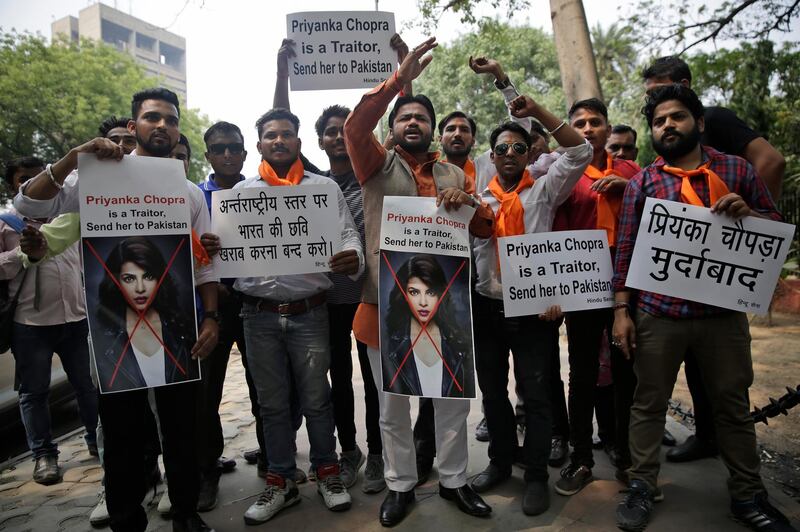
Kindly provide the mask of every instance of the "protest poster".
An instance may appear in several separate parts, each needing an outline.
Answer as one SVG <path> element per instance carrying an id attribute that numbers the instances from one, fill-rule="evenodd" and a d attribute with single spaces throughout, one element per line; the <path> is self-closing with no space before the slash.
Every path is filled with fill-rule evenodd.
<path id="1" fill-rule="evenodd" d="M 289 76 L 292 91 L 335 89 L 370 88 L 387 79 L 397 68 L 397 55 L 390 45 L 390 39 L 395 33 L 394 14 L 389 12 L 371 11 L 349 11 L 345 12 L 302 12 L 287 14 L 287 37 L 295 41 L 295 57 L 289 58 Z"/>
<path id="2" fill-rule="evenodd" d="M 435 198 L 386 196 L 384 200 L 380 239 L 379 304 L 380 338 L 383 391 L 400 395 L 470 399 L 475 397 L 474 351 L 470 291 L 470 252 L 468 228 L 474 209 L 465 206 L 449 212 L 435 204 Z"/>
<path id="3" fill-rule="evenodd" d="M 763 315 L 767 312 L 782 267 L 786 258 L 796 228 L 792 225 L 750 216 L 737 220 L 722 214 L 713 214 L 708 208 L 648 197 L 645 204 L 626 283 L 629 287 L 724 308 Z"/>
<path id="4" fill-rule="evenodd" d="M 200 380 L 199 361 L 191 359 L 191 350 L 197 339 L 193 266 L 191 244 L 191 217 L 183 166 L 180 161 L 153 157 L 126 157 L 120 162 L 98 160 L 95 156 L 79 154 L 81 236 L 87 311 L 93 355 L 101 394 Z"/>
<path id="5" fill-rule="evenodd" d="M 337 185 L 332 182 L 324 185 L 253 187 L 216 191 L 212 195 L 212 231 L 219 236 L 222 248 L 214 258 L 216 273 L 222 277 L 259 277 L 267 275 L 287 275 L 330 271 L 329 260 L 341 247 Z"/>
<path id="6" fill-rule="evenodd" d="M 564 312 L 611 307 L 614 301 L 611 282 L 613 271 L 605 230 L 583 230 L 526 234 L 498 239 L 498 251 L 502 278 L 504 313 L 506 317 L 522 316 L 543 313 L 552 305 L 559 305 Z"/>

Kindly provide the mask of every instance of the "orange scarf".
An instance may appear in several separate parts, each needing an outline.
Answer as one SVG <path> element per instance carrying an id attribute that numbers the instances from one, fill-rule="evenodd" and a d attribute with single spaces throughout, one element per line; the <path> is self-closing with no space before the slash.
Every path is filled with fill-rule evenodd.
<path id="1" fill-rule="evenodd" d="M 195 266 L 204 266 L 211 263 L 210 257 L 201 242 L 200 238 L 194 229 L 191 230 L 191 244 L 192 252 L 195 262 Z"/>
<path id="2" fill-rule="evenodd" d="M 730 193 L 729 189 L 722 179 L 713 171 L 709 167 L 711 160 L 694 170 L 686 171 L 680 168 L 664 165 L 662 169 L 666 172 L 682 178 L 681 191 L 681 202 L 697 206 L 706 207 L 703 203 L 692 186 L 689 178 L 693 176 L 704 175 L 708 181 L 710 200 L 710 206 L 715 204 L 720 198 Z"/>
<path id="3" fill-rule="evenodd" d="M 495 175 L 488 185 L 489 190 L 495 198 L 500 203 L 500 207 L 495 215 L 495 234 L 497 238 L 524 234 L 525 230 L 524 221 L 524 209 L 519 198 L 519 193 L 533 186 L 534 180 L 526 169 L 514 191 L 505 192 L 500 184 L 498 175 Z"/>
<path id="4" fill-rule="evenodd" d="M 606 230 L 609 244 L 610 247 L 614 247 L 616 242 L 616 227 L 621 208 L 622 200 L 622 196 L 612 197 L 608 197 L 606 194 L 598 193 L 596 201 L 597 221 L 597 228 Z M 594 181 L 614 174 L 613 159 L 608 154 L 605 171 L 601 171 L 592 165 L 588 166 L 584 173 L 588 178 Z"/>
<path id="5" fill-rule="evenodd" d="M 260 177 L 270 186 L 286 186 L 297 185 L 302 179 L 304 175 L 304 168 L 302 163 L 298 157 L 294 162 L 290 168 L 286 178 L 280 178 L 271 166 L 266 160 L 262 160 L 258 169 Z"/>

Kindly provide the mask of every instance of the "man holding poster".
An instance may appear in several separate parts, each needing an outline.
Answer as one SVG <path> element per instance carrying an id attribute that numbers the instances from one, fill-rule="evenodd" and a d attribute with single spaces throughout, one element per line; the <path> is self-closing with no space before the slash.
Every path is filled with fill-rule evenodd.
<path id="1" fill-rule="evenodd" d="M 148 488 L 146 472 L 142 466 L 146 436 L 146 412 L 149 408 L 146 388 L 99 396 L 99 412 L 103 427 L 105 444 L 104 458 L 106 494 L 112 530 L 145 530 L 148 521 L 141 503 Z M 195 433 L 196 382 L 155 388 L 155 395 L 163 439 L 165 468 L 170 482 L 170 496 L 173 508 L 173 529 L 178 530 L 210 530 L 196 512 L 199 483 L 196 460 Z M 76 213 L 81 205 L 77 167 L 79 154 L 93 154 L 99 159 L 121 160 L 124 154 L 122 147 L 105 138 L 96 138 L 74 149 L 26 184 L 15 198 L 17 211 L 36 217 L 51 217 L 63 213 Z M 159 88 L 137 92 L 133 97 L 131 121 L 127 129 L 137 137 L 137 149 L 129 157 L 168 157 L 179 138 L 179 104 L 177 96 L 167 89 Z M 216 320 L 217 298 L 217 278 L 198 238 L 192 240 L 195 282 L 205 310 L 197 340 L 187 354 L 193 359 L 202 359 L 212 351 L 217 342 L 218 328 Z M 208 230 L 210 221 L 202 193 L 192 182 L 186 180 L 181 197 L 188 205 L 190 225 L 194 234 L 199 236 Z M 152 262 L 129 260 L 122 263 L 135 265 L 138 269 L 130 267 L 134 307 L 143 288 L 148 286 L 149 276 L 142 265 Z M 159 310 L 159 321 L 146 316 L 157 333 L 161 317 Z"/>
<path id="2" fill-rule="evenodd" d="M 549 168 L 546 174 L 534 180 L 526 168 L 532 141 L 529 133 L 519 124 L 508 122 L 495 129 L 489 137 L 496 173 L 481 196 L 494 214 L 494 232 L 490 238 L 476 238 L 474 244 L 477 279 L 473 313 L 479 385 L 483 394 L 483 404 L 491 439 L 489 450 L 490 465 L 471 482 L 477 492 L 487 491 L 509 477 L 517 448 L 516 422 L 513 408 L 508 398 L 508 351 L 512 352 L 516 377 L 523 394 L 526 427 L 523 451 L 526 487 L 521 508 L 526 515 L 538 515 L 549 509 L 548 472 L 552 428 L 549 385 L 550 366 L 557 343 L 558 327 L 553 321 L 562 317 L 559 306 L 549 307 L 545 314 L 513 317 L 504 317 L 503 295 L 499 264 L 498 238 L 551 230 L 556 208 L 565 200 L 591 159 L 592 148 L 575 131 L 527 96 L 521 96 L 510 103 L 512 114 L 517 117 L 532 116 L 542 123 L 566 150 Z"/>
<path id="3" fill-rule="evenodd" d="M 661 158 L 630 180 L 624 195 L 613 284 L 615 293 L 613 341 L 629 358 L 634 356 L 634 369 L 638 380 L 631 412 L 630 441 L 632 465 L 629 471 L 631 489 L 616 510 L 618 526 L 624 530 L 643 530 L 649 521 L 659 473 L 659 454 L 667 405 L 681 364 L 687 352 L 695 354 L 711 402 L 719 448 L 731 476 L 728 482 L 733 518 L 754 529 L 778 531 L 793 530 L 784 516 L 770 504 L 759 473 L 760 463 L 753 420 L 749 413 L 748 389 L 754 379 L 747 314 L 642 290 L 635 293 L 626 287 L 631 258 L 646 198 L 651 197 L 711 208 L 711 212 L 738 218 L 750 216 L 779 220 L 780 216 L 764 184 L 744 159 L 720 153 L 699 143 L 704 126 L 703 106 L 695 93 L 685 86 L 675 84 L 658 88 L 649 94 L 643 111 L 650 126 L 653 146 Z"/>
<path id="4" fill-rule="evenodd" d="M 334 423 L 327 375 L 330 364 L 330 351 L 326 292 L 333 285 L 326 272 L 238 278 L 233 287 L 243 294 L 242 314 L 248 362 L 260 405 L 268 464 L 265 490 L 243 515 L 247 524 L 260 524 L 270 519 L 281 510 L 301 501 L 295 484 L 296 464 L 292 447 L 296 435 L 289 406 L 292 378 L 296 386 L 310 439 L 312 467 L 317 479 L 317 489 L 330 511 L 342 511 L 350 508 L 351 498 L 341 479 L 334 436 Z M 297 117 L 286 109 L 271 109 L 256 121 L 259 139 L 257 146 L 262 158 L 256 177 L 248 178 L 234 186 L 233 191 L 252 188 L 327 186 L 335 191 L 338 226 L 343 250 L 326 257 L 330 271 L 358 278 L 363 271 L 364 262 L 361 241 L 341 190 L 328 178 L 307 172 L 299 158 L 301 142 L 298 136 L 299 122 Z M 314 208 L 309 201 L 308 209 Z"/>
<path id="5" fill-rule="evenodd" d="M 345 140 L 356 176 L 362 186 L 367 252 L 367 270 L 361 302 L 352 325 L 355 337 L 366 344 L 376 386 L 382 389 L 379 331 L 378 293 L 380 236 L 384 196 L 412 196 L 437 197 L 437 204 L 444 204 L 448 209 L 477 203 L 473 196 L 474 186 L 457 166 L 439 162 L 439 153 L 429 151 L 435 119 L 433 106 L 427 97 L 419 95 L 398 97 L 389 116 L 389 125 L 397 146 L 387 151 L 372 133 L 389 104 L 406 84 L 417 78 L 433 57 L 422 57 L 437 45 L 431 37 L 408 54 L 395 74 L 365 95 L 344 124 Z M 381 507 L 379 520 L 385 527 L 400 523 L 415 500 L 414 491 L 418 479 L 408 397 L 380 392 L 380 423 L 383 437 L 384 473 L 389 491 Z M 466 483 L 467 453 L 466 419 L 469 411 L 469 401 L 434 399 L 441 497 L 455 501 L 461 510 L 471 515 L 487 516 L 492 510 Z M 478 223 L 473 219 L 474 230 L 488 237 L 491 214 L 484 212 Z"/>

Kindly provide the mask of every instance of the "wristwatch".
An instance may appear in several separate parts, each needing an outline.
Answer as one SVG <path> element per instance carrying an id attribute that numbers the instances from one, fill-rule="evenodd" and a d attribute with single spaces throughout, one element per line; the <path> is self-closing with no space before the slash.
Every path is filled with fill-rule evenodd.
<path id="1" fill-rule="evenodd" d="M 510 84 L 510 79 L 507 75 L 502 81 L 495 80 L 494 84 L 496 88 L 501 90 L 507 88 L 511 83 Z"/>
<path id="2" fill-rule="evenodd" d="M 221 317 L 219 311 L 215 310 L 204 311 L 204 319 L 212 319 L 218 322 L 219 323 Z"/>

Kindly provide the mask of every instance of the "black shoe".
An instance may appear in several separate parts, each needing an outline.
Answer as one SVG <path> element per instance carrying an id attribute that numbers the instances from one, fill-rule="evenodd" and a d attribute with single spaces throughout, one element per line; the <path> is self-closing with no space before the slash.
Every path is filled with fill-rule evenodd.
<path id="1" fill-rule="evenodd" d="M 551 449 L 547 464 L 552 467 L 561 467 L 566 461 L 568 457 L 568 445 L 566 439 L 559 437 L 553 437 L 551 441 Z"/>
<path id="2" fill-rule="evenodd" d="M 387 495 L 382 504 L 380 510 L 379 519 L 381 524 L 386 527 L 391 527 L 396 525 L 402 521 L 406 515 L 410 507 L 415 501 L 415 496 L 413 490 L 406 492 L 400 492 L 389 489 Z"/>
<path id="3" fill-rule="evenodd" d="M 665 427 L 664 432 L 662 439 L 662 445 L 669 447 L 674 447 L 677 443 L 675 438 Z"/>
<path id="4" fill-rule="evenodd" d="M 61 482 L 62 478 L 61 470 L 58 464 L 57 457 L 56 455 L 45 455 L 36 459 L 33 474 L 33 480 L 42 485 L 51 485 Z"/>
<path id="5" fill-rule="evenodd" d="M 679 463 L 684 462 L 688 462 L 716 456 L 718 453 L 718 449 L 715 443 L 705 440 L 699 439 L 694 435 L 688 437 L 684 443 L 668 450 L 666 454 L 667 461 Z"/>
<path id="6" fill-rule="evenodd" d="M 497 465 L 490 463 L 485 470 L 480 473 L 472 480 L 471 485 L 472 489 L 479 494 L 487 491 L 509 478 L 511 475 L 511 469 L 502 469 Z"/>
<path id="7" fill-rule="evenodd" d="M 481 442 L 486 442 L 490 441 L 490 436 L 487 423 L 485 417 L 483 417 L 476 427 L 475 432 L 475 439 Z"/>
<path id="8" fill-rule="evenodd" d="M 522 506 L 523 511 L 526 515 L 533 516 L 542 514 L 550 508 L 550 497 L 548 485 L 546 481 L 531 481 L 527 482 L 525 492 L 523 497 Z"/>
<path id="9" fill-rule="evenodd" d="M 645 529 L 649 521 L 653 505 L 653 495 L 647 484 L 639 480 L 631 480 L 629 489 L 623 501 L 619 503 L 616 510 L 617 526 L 622 530 L 632 532 L 639 532 Z"/>
<path id="10" fill-rule="evenodd" d="M 201 519 L 199 515 L 196 513 L 187 518 L 173 518 L 172 520 L 173 532 L 214 532 L 214 530 L 210 527 Z"/>
<path id="11" fill-rule="evenodd" d="M 224 456 L 220 456 L 216 462 L 216 467 L 223 473 L 229 473 L 233 471 L 236 467 L 236 460 L 228 458 Z"/>
<path id="12" fill-rule="evenodd" d="M 217 469 L 206 472 L 202 474 L 202 478 L 198 495 L 197 512 L 206 512 L 210 511 L 216 507 L 218 501 L 219 481 L 221 471 Z"/>
<path id="13" fill-rule="evenodd" d="M 243 457 L 248 464 L 252 465 L 257 464 L 259 457 L 261 454 L 261 450 L 258 448 L 250 450 L 243 452 Z"/>
<path id="14" fill-rule="evenodd" d="M 468 485 L 457 488 L 447 488 L 439 484 L 439 496 L 447 500 L 455 501 L 459 509 L 466 514 L 479 517 L 484 517 L 489 515 L 493 509 Z"/>
<path id="15" fill-rule="evenodd" d="M 430 458 L 418 455 L 416 464 L 417 470 L 417 476 L 418 478 L 416 486 L 420 486 L 426 483 L 430 476 L 433 466 L 433 458 Z"/>
<path id="16" fill-rule="evenodd" d="M 792 527 L 787 518 L 777 509 L 769 503 L 767 492 L 763 492 L 756 495 L 753 499 L 746 501 L 731 501 L 731 507 L 732 517 L 736 521 L 754 530 L 761 532 L 796 532 L 796 528 Z"/>

